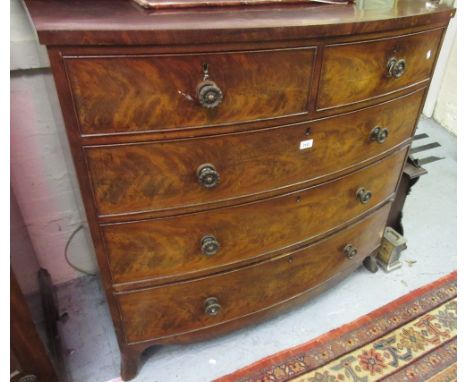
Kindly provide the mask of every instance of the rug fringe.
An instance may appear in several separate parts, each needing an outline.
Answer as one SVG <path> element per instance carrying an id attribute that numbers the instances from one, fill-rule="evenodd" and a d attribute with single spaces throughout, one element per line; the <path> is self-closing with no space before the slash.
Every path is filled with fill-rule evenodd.
<path id="1" fill-rule="evenodd" d="M 437 280 L 412 291 L 385 305 L 338 328 L 332 330 L 317 337 L 310 341 L 282 351 L 266 357 L 232 373 L 214 380 L 213 382 L 234 382 L 242 376 L 254 373 L 258 370 L 273 366 L 280 361 L 286 358 L 292 357 L 314 346 L 323 344 L 340 336 L 344 333 L 352 330 L 392 310 L 397 306 L 408 302 L 415 299 L 429 291 L 447 283 L 454 281 L 457 277 L 457 271 L 455 270 L 449 274 L 440 278 Z"/>

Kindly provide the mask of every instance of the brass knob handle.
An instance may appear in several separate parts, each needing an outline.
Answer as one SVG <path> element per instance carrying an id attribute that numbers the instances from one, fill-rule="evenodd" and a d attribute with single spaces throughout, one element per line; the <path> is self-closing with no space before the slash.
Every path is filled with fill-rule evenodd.
<path id="1" fill-rule="evenodd" d="M 388 138 L 389 134 L 389 132 L 387 128 L 375 127 L 371 132 L 371 140 L 378 142 L 380 144 L 384 143 L 387 138 Z"/>
<path id="2" fill-rule="evenodd" d="M 359 188 L 356 194 L 358 200 L 363 204 L 367 204 L 370 200 L 372 196 L 372 193 L 364 188 L 365 187 L 360 187 L 362 188 Z"/>
<path id="3" fill-rule="evenodd" d="M 344 248 L 343 251 L 345 255 L 348 259 L 351 259 L 355 257 L 358 253 L 357 249 L 352 246 L 351 244 L 347 244 Z"/>
<path id="4" fill-rule="evenodd" d="M 198 167 L 197 172 L 198 180 L 199 184 L 206 188 L 210 188 L 214 187 L 219 184 L 220 180 L 220 176 L 213 164 L 203 164 Z"/>
<path id="5" fill-rule="evenodd" d="M 387 64 L 387 76 L 389 77 L 398 78 L 402 76 L 406 71 L 407 64 L 405 59 L 398 59 L 394 57 L 390 58 Z"/>
<path id="6" fill-rule="evenodd" d="M 210 297 L 205 300 L 205 313 L 210 316 L 216 316 L 221 310 L 221 306 L 218 301 L 219 300 L 215 297 Z"/>
<path id="7" fill-rule="evenodd" d="M 197 94 L 199 102 L 203 107 L 210 109 L 215 108 L 220 105 L 223 99 L 223 93 L 216 83 L 210 80 L 202 80 L 197 87 Z"/>
<path id="8" fill-rule="evenodd" d="M 220 244 L 214 236 L 210 235 L 205 235 L 201 240 L 201 249 L 202 253 L 206 256 L 212 256 L 216 254 L 220 248 Z"/>

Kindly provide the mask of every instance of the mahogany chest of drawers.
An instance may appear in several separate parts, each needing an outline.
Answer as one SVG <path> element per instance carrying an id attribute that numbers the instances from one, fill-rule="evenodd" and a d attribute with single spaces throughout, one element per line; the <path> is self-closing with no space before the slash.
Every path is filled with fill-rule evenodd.
<path id="1" fill-rule="evenodd" d="M 359 4 L 334 6 L 301 4 L 284 6 L 148 11 L 127 0 L 63 1 L 26 0 L 27 5 L 41 42 L 47 46 L 72 152 L 103 281 L 122 355 L 122 379 L 129 380 L 137 374 L 139 354 L 150 345 L 190 342 L 221 334 L 297 305 L 338 282 L 372 256 L 378 248 L 446 28 L 454 9 L 444 6 L 429 6 L 425 0 L 397 0 L 369 9 Z"/>

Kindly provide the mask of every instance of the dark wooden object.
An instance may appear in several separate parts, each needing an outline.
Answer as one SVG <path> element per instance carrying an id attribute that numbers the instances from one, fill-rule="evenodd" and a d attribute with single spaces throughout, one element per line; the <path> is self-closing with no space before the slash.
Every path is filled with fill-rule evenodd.
<path id="1" fill-rule="evenodd" d="M 260 320 L 301 303 L 340 281 L 363 262 L 372 270 L 374 254 L 379 245 L 445 31 L 454 10 L 448 6 L 426 7 L 426 0 L 400 0 L 389 6 L 368 10 L 357 5 L 337 6 L 292 5 L 164 10 L 145 10 L 125 0 L 62 1 L 26 0 L 27 5 L 41 42 L 47 46 L 106 293 L 122 353 L 122 379 L 135 377 L 141 352 L 153 344 L 183 343 L 206 339 Z"/>
<path id="2" fill-rule="evenodd" d="M 226 6 L 265 5 L 269 5 L 277 3 L 285 4 L 292 3 L 301 3 L 306 2 L 310 4 L 317 3 L 317 5 L 323 3 L 330 4 L 332 3 L 338 5 L 354 1 L 352 0 L 133 0 L 137 4 L 145 8 L 154 9 L 188 8 L 199 7 L 222 7 Z"/>

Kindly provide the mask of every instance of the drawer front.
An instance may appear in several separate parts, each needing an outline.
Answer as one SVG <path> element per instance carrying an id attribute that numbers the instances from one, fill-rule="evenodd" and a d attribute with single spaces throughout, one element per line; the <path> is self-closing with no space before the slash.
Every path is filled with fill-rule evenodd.
<path id="1" fill-rule="evenodd" d="M 430 78 L 441 38 L 444 30 L 439 29 L 432 31 L 419 33 L 392 38 L 353 43 L 347 43 L 328 46 L 324 48 L 323 60 L 317 104 L 317 109 L 328 109 L 354 103 L 384 95 L 427 80 Z"/>
<path id="2" fill-rule="evenodd" d="M 108 251 L 108 261 L 114 283 L 132 282 L 158 278 L 161 283 L 175 277 L 184 277 L 197 272 L 213 272 L 242 261 L 247 261 L 261 256 L 311 239 L 349 221 L 385 200 L 394 192 L 406 154 L 406 148 L 375 164 L 345 177 L 315 187 L 274 198 L 229 208 L 223 208 L 197 213 L 137 222 L 105 225 L 102 229 Z M 372 193 L 371 199 L 365 204 L 358 199 L 357 192 L 362 187 Z"/>
<path id="3" fill-rule="evenodd" d="M 156 142 L 111 146 L 89 147 L 86 152 L 97 208 L 100 215 L 105 215 L 144 211 L 153 211 L 225 201 L 234 198 L 258 194 L 313 180 L 339 171 L 381 154 L 410 137 L 416 121 L 424 91 L 418 91 L 408 96 L 357 112 L 314 122 L 246 133 L 166 142 Z M 197 170 L 205 164 L 211 164 L 219 176 L 219 184 L 210 188 L 200 184 L 197 175 Z M 379 126 L 388 130 L 388 138 L 382 143 L 371 139 L 372 131 Z M 301 142 L 310 142 L 312 147 L 300 149 Z"/>
<path id="4" fill-rule="evenodd" d="M 159 131 L 270 119 L 305 113 L 309 111 L 309 96 L 316 51 L 314 47 L 292 49 L 230 53 L 174 55 L 161 55 L 64 58 L 82 134 L 98 134 L 118 132 Z M 199 95 L 205 97 L 205 105 L 213 106 L 216 102 L 209 102 L 210 95 L 216 101 L 222 92 L 221 104 L 212 108 L 204 107 L 199 101 Z M 199 86 L 206 74 L 212 83 L 203 83 L 210 86 Z M 212 85 L 216 86 L 221 92 L 214 91 Z"/>
<path id="5" fill-rule="evenodd" d="M 299 295 L 323 283 L 338 273 L 357 266 L 363 259 L 379 246 L 389 210 L 387 206 L 358 223 L 308 247 L 276 258 L 272 260 L 193 281 L 152 288 L 135 292 L 127 292 L 117 296 L 127 342 L 133 342 L 176 335 L 215 325 L 241 317 L 275 305 Z M 357 250 L 357 255 L 350 259 L 344 254 L 344 248 L 349 244 Z M 218 307 L 214 304 L 220 304 L 220 309 L 216 315 L 207 314 L 206 309 L 215 314 Z M 217 299 L 207 301 L 211 297 Z"/>

